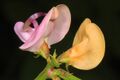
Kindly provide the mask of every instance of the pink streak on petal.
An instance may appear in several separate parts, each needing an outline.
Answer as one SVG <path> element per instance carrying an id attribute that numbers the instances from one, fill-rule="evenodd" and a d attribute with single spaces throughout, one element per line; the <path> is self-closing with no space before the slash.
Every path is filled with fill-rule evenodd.
<path id="1" fill-rule="evenodd" d="M 32 23 L 34 27 L 34 28 L 39 26 L 37 20 L 35 20 L 41 16 L 45 16 L 46 14 L 47 13 L 39 12 L 37 13 L 36 13 L 32 15 L 26 20 L 25 24 L 27 24 L 27 25 L 23 27 L 30 27 L 31 22 Z M 31 28 L 32 28 L 32 27 L 31 26 Z"/>
<path id="2" fill-rule="evenodd" d="M 41 16 L 45 16 L 47 14 L 45 13 L 39 12 L 37 13 L 36 13 L 32 15 L 28 18 L 29 19 L 25 21 L 27 22 L 28 20 L 28 22 L 33 23 L 34 27 L 38 27 L 38 24 L 36 20 L 38 18 Z"/>

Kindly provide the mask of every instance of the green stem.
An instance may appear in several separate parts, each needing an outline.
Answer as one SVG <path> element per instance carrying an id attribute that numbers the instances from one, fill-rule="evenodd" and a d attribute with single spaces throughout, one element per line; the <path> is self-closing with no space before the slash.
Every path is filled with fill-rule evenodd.
<path id="1" fill-rule="evenodd" d="M 82 80 L 76 77 L 70 73 L 62 69 L 56 69 L 55 74 L 57 75 L 61 78 L 65 80 Z"/>
<path id="2" fill-rule="evenodd" d="M 53 72 L 52 70 L 50 75 L 49 78 L 53 78 L 52 79 L 56 77 L 58 77 L 59 79 L 59 77 L 63 79 L 64 80 L 82 80 L 76 77 L 70 73 L 64 70 L 59 68 L 60 67 L 60 63 L 57 61 L 56 57 L 56 53 L 54 53 L 54 55 L 49 57 L 47 60 L 47 64 L 43 71 L 34 79 L 37 80 L 46 80 L 48 77 L 48 71 L 52 68 L 54 68 Z M 56 70 L 56 68 L 57 68 L 57 69 Z"/>
<path id="3" fill-rule="evenodd" d="M 48 71 L 51 67 L 50 63 L 49 65 L 48 63 L 45 68 L 35 79 L 36 80 L 45 80 L 49 77 L 47 77 Z"/>

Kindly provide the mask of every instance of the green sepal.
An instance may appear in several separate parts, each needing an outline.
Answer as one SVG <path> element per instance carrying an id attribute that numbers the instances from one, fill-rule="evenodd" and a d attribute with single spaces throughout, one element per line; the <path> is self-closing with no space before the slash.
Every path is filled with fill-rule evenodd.
<path id="1" fill-rule="evenodd" d="M 38 58 L 42 55 L 39 54 L 34 55 L 36 56 L 32 56 L 35 58 Z"/>
<path id="2" fill-rule="evenodd" d="M 53 65 L 55 67 L 59 67 L 60 65 L 59 61 L 58 63 L 56 56 L 57 58 L 56 49 L 53 54 L 53 55 L 54 56 L 50 55 L 51 59 L 51 65 Z"/>
<path id="3" fill-rule="evenodd" d="M 47 57 L 44 52 L 44 51 L 40 49 L 38 53 L 37 51 L 36 54 L 40 55 L 45 59 L 47 59 Z"/>
<path id="4" fill-rule="evenodd" d="M 67 64 L 65 64 L 65 69 L 66 67 L 67 72 L 71 72 L 69 70 L 69 65 Z"/>

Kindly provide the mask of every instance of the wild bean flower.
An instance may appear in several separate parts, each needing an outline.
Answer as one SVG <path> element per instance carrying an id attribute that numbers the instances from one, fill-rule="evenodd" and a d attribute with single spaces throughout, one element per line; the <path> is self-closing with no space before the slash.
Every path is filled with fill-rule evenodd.
<path id="1" fill-rule="evenodd" d="M 49 51 L 50 46 L 53 44 L 57 43 L 63 39 L 67 33 L 70 27 L 71 19 L 71 15 L 69 10 L 67 6 L 63 4 L 61 4 L 57 6 L 52 8 L 49 12 L 45 14 L 46 13 L 43 13 L 39 12 L 34 14 L 27 19 L 25 23 L 20 21 L 15 24 L 14 29 L 16 33 L 21 40 L 24 44 L 21 46 L 19 48 L 26 51 L 35 52 L 33 53 L 39 52 L 42 48 L 43 50 L 43 51 L 48 53 Z M 40 22 L 42 23 L 38 23 L 36 19 L 40 17 L 41 16 L 45 16 L 43 20 Z M 32 23 L 34 27 L 31 26 Z"/>
<path id="2" fill-rule="evenodd" d="M 71 65 L 76 68 L 80 69 L 87 70 L 91 69 L 95 67 L 100 63 L 104 56 L 105 50 L 105 42 L 103 34 L 99 27 L 94 23 L 91 22 L 90 19 L 86 18 L 88 19 L 85 19 L 81 25 L 76 34 L 73 42 L 72 48 L 71 48 L 62 54 L 59 58 L 60 62 L 61 62 Z"/>

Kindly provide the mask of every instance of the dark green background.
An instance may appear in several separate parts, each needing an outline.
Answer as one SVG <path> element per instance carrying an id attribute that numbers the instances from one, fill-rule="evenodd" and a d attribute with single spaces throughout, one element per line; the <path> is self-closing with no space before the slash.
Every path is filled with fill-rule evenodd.
<path id="1" fill-rule="evenodd" d="M 44 68 L 46 63 L 42 57 L 41 59 L 41 57 L 37 59 L 33 58 L 34 55 L 32 53 L 19 50 L 18 47 L 22 44 L 21 42 L 15 34 L 13 30 L 13 29 L 15 22 L 20 21 L 24 21 L 32 14 L 36 12 L 42 11 L 46 12 L 52 7 L 62 3 L 66 4 L 70 9 L 72 17 L 72 21 L 70 30 L 66 37 L 59 43 L 52 46 L 51 52 L 52 51 L 56 48 L 59 54 L 64 51 L 71 47 L 74 35 L 78 28 L 80 24 L 84 19 L 88 17 L 89 18 L 98 25 L 99 25 L 104 34 L 106 42 L 106 49 L 105 56 L 103 60 L 100 65 L 96 68 L 88 71 L 79 70 L 72 67 L 70 67 L 71 74 L 72 73 L 78 77 L 82 78 L 84 80 L 119 80 L 120 74 L 119 76 L 120 60 L 120 0 L 0 0 L 0 80 L 33 80 L 38 74 Z"/>

